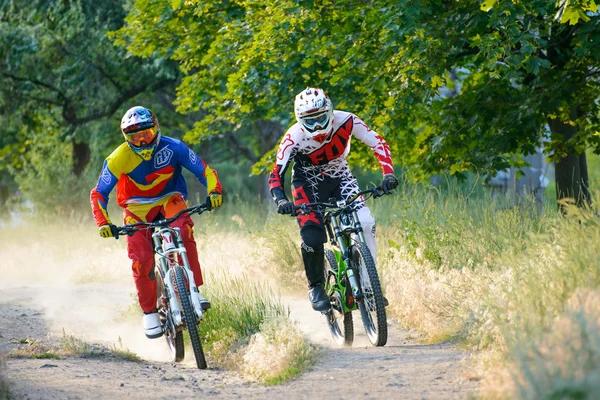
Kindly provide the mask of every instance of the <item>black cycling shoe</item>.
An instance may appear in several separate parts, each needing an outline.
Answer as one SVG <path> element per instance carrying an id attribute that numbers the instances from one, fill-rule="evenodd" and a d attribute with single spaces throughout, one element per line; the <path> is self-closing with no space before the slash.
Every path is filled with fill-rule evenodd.
<path id="1" fill-rule="evenodd" d="M 321 285 L 314 286 L 316 287 L 309 288 L 309 300 L 311 301 L 313 309 L 317 311 L 325 311 L 329 310 L 330 306 L 330 302 L 328 297 L 325 291 Z"/>

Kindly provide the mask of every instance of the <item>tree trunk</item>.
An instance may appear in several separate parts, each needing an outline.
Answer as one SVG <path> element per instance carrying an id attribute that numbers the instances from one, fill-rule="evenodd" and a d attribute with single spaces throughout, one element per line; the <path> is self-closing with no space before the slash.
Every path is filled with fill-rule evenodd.
<path id="1" fill-rule="evenodd" d="M 258 120 L 258 126 L 261 133 L 260 140 L 261 156 L 271 150 L 277 144 L 284 132 L 284 128 L 280 123 L 273 121 Z M 271 200 L 271 195 L 268 180 L 268 176 L 265 176 L 261 181 L 262 183 L 261 196 L 268 206 L 270 206 Z"/>
<path id="2" fill-rule="evenodd" d="M 88 143 L 74 142 L 73 143 L 73 171 L 76 176 L 80 176 L 82 174 L 90 159 L 91 151 Z"/>
<path id="3" fill-rule="evenodd" d="M 555 167 L 556 189 L 557 200 L 568 199 L 572 199 L 579 208 L 591 204 L 591 198 L 589 190 L 589 181 L 586 156 L 584 152 L 578 155 L 573 149 L 575 143 L 568 143 L 577 135 L 578 127 L 557 119 L 550 119 L 549 124 L 553 137 L 557 136 L 561 138 L 561 149 L 566 155 L 557 161 Z M 572 110 L 571 121 L 576 120 L 576 112 Z M 559 203 L 559 209 L 564 209 Z"/>

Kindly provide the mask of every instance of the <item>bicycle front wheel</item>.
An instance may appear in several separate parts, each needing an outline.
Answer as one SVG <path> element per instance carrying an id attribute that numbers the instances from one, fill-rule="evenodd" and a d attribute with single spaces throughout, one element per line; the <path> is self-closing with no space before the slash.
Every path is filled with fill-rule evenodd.
<path id="1" fill-rule="evenodd" d="M 184 277 L 183 267 L 178 266 L 174 268 L 175 274 L 175 278 L 182 310 L 183 316 L 190 338 L 196 361 L 197 367 L 200 369 L 206 369 L 207 365 L 197 326 L 197 317 L 193 308 L 190 297 L 190 292 L 187 287 Z"/>
<path id="2" fill-rule="evenodd" d="M 363 295 L 363 298 L 359 305 L 361 316 L 366 333 L 372 345 L 377 346 L 384 346 L 387 342 L 387 319 L 383 295 L 379 278 L 375 263 L 369 250 L 366 244 L 362 243 L 358 243 L 352 246 L 351 251 L 352 259 L 355 269 L 359 274 L 359 281 Z"/>

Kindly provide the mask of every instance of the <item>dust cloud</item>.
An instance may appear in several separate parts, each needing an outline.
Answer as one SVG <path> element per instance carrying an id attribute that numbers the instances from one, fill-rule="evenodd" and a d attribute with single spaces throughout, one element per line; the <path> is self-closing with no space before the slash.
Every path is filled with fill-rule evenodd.
<path id="1" fill-rule="evenodd" d="M 44 321 L 50 334 L 59 337 L 65 332 L 88 342 L 129 349 L 145 359 L 160 361 L 169 361 L 169 353 L 164 340 L 149 340 L 144 336 L 141 325 L 141 313 L 138 306 L 125 241 L 99 238 L 93 225 L 79 224 L 66 226 L 37 226 L 29 225 L 0 229 L 0 271 L 3 288 L 10 289 L 2 301 L 24 304 L 43 313 Z M 256 281 L 267 281 L 277 294 L 278 290 L 276 280 L 270 277 L 265 264 L 273 261 L 249 234 L 238 233 L 220 234 L 217 242 L 212 236 L 200 234 L 196 236 L 203 273 L 213 279 L 224 273 L 236 277 L 243 276 Z M 283 296 L 284 303 L 291 309 L 291 317 L 309 340 L 324 346 L 331 346 L 332 342 L 325 319 L 321 314 L 312 310 L 306 296 L 298 297 Z M 361 338 L 357 334 L 356 345 L 361 345 Z M 369 341 L 364 337 L 365 346 Z"/>

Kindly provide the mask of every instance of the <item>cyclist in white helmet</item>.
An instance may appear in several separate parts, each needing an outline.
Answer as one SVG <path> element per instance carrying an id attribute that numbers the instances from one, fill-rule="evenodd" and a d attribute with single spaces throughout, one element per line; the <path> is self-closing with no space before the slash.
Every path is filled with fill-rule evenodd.
<path id="1" fill-rule="evenodd" d="M 394 173 L 389 146 L 382 137 L 373 131 L 359 118 L 351 113 L 334 109 L 331 100 L 322 89 L 308 87 L 295 97 L 295 114 L 297 121 L 285 134 L 280 144 L 274 166 L 269 177 L 270 190 L 280 214 L 292 214 L 295 205 L 328 200 L 331 196 L 341 200 L 347 200 L 359 191 L 359 186 L 346 160 L 350 150 L 351 137 L 356 137 L 372 149 L 380 164 L 383 174 L 382 190 L 387 193 L 399 185 Z M 309 287 L 309 296 L 313 309 L 325 312 L 329 307 L 329 301 L 323 287 L 324 246 L 326 235 L 321 213 L 316 212 L 297 217 L 302 239 L 301 251 Z M 375 260 L 377 255 L 375 232 L 375 221 L 368 207 L 361 201 L 357 201 L 355 206 L 370 250 Z M 283 178 L 289 165 L 294 160 L 292 183 L 293 204 L 288 199 L 284 191 Z"/>

